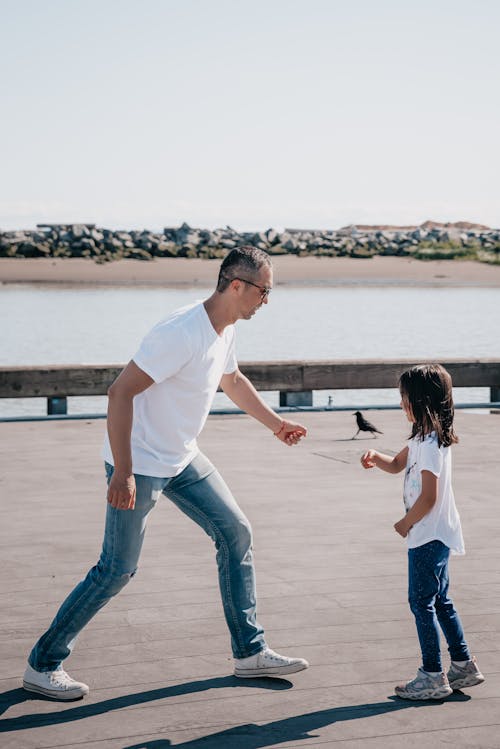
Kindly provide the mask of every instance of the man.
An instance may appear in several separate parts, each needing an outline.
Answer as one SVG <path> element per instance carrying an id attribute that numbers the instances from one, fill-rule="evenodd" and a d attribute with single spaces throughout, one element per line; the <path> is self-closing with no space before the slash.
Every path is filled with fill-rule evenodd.
<path id="1" fill-rule="evenodd" d="M 108 485 L 106 524 L 101 558 L 63 603 L 49 629 L 32 648 L 23 682 L 24 689 L 64 701 L 82 697 L 90 691 L 87 685 L 74 680 L 62 669 L 62 662 L 71 652 L 77 635 L 91 619 L 135 574 L 142 546 L 147 518 L 162 493 L 205 530 L 215 542 L 221 595 L 235 663 L 234 675 L 244 678 L 290 674 L 308 667 L 306 660 L 278 655 L 266 645 L 263 629 L 256 620 L 256 594 L 250 525 L 215 468 L 197 448 L 196 439 L 203 427 L 219 384 L 232 401 L 269 429 L 280 440 L 291 447 L 307 434 L 303 426 L 280 418 L 263 400 L 238 368 L 234 348 L 234 323 L 239 319 L 250 319 L 267 300 L 274 280 L 269 255 L 250 246 L 232 250 L 221 265 L 216 291 L 204 302 L 182 308 L 154 327 L 142 342 L 139 350 L 109 389 L 107 436 L 104 447 Z"/>

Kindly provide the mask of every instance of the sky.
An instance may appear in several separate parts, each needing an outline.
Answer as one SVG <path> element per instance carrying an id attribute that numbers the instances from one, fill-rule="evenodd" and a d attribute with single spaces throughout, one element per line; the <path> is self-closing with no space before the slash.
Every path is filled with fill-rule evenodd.
<path id="1" fill-rule="evenodd" d="M 42 222 L 89 222 L 111 228 L 159 228 L 182 224 L 210 228 L 229 225 L 241 231 L 274 228 L 334 229 L 352 223 L 416 224 L 428 219 L 444 221 L 468 220 L 500 227 L 500 53 L 498 47 L 500 4 L 497 0 L 123 0 L 0 0 L 0 230 L 31 228 Z"/>

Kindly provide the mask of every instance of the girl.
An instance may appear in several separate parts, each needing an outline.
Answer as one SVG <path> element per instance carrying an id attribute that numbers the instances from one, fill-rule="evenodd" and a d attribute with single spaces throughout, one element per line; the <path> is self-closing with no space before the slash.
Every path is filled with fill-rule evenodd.
<path id="1" fill-rule="evenodd" d="M 405 516 L 394 525 L 395 531 L 408 540 L 409 576 L 409 604 L 414 615 L 422 654 L 423 663 L 415 679 L 394 688 L 397 696 L 408 699 L 440 699 L 449 695 L 454 690 L 473 686 L 484 681 L 484 677 L 469 652 L 459 617 L 448 594 L 448 560 L 450 554 L 465 554 L 459 515 L 456 508 L 451 483 L 451 445 L 459 441 L 453 429 L 454 412 L 451 375 L 438 363 L 413 367 L 402 374 L 399 381 L 401 405 L 413 426 L 408 445 L 394 457 L 369 449 L 362 457 L 361 462 L 365 469 L 376 467 L 390 473 L 398 473 L 405 469 L 404 492 Z M 452 664 L 447 674 L 442 671 L 438 622 L 447 641 Z"/>

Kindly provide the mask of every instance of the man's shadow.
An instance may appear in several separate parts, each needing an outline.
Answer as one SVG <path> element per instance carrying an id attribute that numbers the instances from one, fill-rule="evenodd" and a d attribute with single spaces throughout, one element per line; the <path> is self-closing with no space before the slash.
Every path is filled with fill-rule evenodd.
<path id="1" fill-rule="evenodd" d="M 315 737 L 310 732 L 334 723 L 388 713 L 404 709 L 441 704 L 445 701 L 409 702 L 392 697 L 387 701 L 327 709 L 268 723 L 263 725 L 247 724 L 232 728 L 194 740 L 172 745 L 169 739 L 153 740 L 123 747 L 123 749 L 166 749 L 172 746 L 177 746 L 183 749 L 198 749 L 208 747 L 216 749 L 234 749 L 235 741 L 239 749 L 259 749 L 273 744 Z M 293 684 L 289 680 L 264 678 L 243 681 L 233 676 L 188 682 L 183 684 L 151 690 L 109 699 L 98 703 L 89 703 L 42 714 L 35 713 L 15 718 L 7 718 L 0 721 L 0 732 L 4 732 L 36 728 L 48 725 L 55 725 L 100 715 L 116 710 L 147 703 L 157 700 L 214 689 L 234 687 L 284 690 L 292 688 Z M 0 707 L 3 713 L 11 706 L 38 698 L 22 689 L 14 689 L 0 695 Z M 468 701 L 470 696 L 457 691 L 445 702 Z"/>
<path id="2" fill-rule="evenodd" d="M 254 724 L 246 724 L 188 741 L 174 744 L 168 739 L 151 740 L 124 746 L 122 749 L 232 749 L 263 749 L 267 746 L 296 741 L 319 738 L 317 734 L 311 732 L 338 722 L 353 720 L 394 712 L 403 709 L 443 705 L 444 700 L 407 701 L 391 696 L 388 701 L 332 708 L 292 717 L 260 725 Z M 471 696 L 457 692 L 445 700 L 447 702 L 468 701 Z"/>
<path id="3" fill-rule="evenodd" d="M 104 714 L 116 710 L 147 703 L 158 700 L 200 692 L 212 689 L 227 688 L 231 687 L 262 688 L 273 690 L 284 690 L 292 688 L 293 684 L 286 679 L 268 678 L 259 678 L 243 681 L 233 675 L 189 682 L 182 684 L 154 689 L 109 699 L 97 703 L 83 702 L 79 700 L 62 703 L 57 702 L 61 709 L 46 713 L 34 713 L 14 718 L 5 718 L 0 721 L 0 733 L 63 723 L 79 720 Z M 55 703 L 52 699 L 17 688 L 0 694 L 0 715 L 7 711 L 9 707 L 26 702 L 41 701 Z M 79 703 L 74 707 L 64 709 L 64 705 Z"/>

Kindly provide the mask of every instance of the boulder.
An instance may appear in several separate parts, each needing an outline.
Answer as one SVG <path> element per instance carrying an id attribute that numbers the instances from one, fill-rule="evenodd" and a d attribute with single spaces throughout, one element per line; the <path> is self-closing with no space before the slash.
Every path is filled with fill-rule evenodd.
<path id="1" fill-rule="evenodd" d="M 177 247 L 175 242 L 169 241 L 160 241 L 156 247 L 155 255 L 167 257 L 173 257 L 177 255 Z"/>
<path id="2" fill-rule="evenodd" d="M 269 228 L 265 233 L 266 239 L 267 241 L 270 245 L 277 244 L 280 240 L 278 232 L 272 228 Z"/>
<path id="3" fill-rule="evenodd" d="M 299 248 L 299 242 L 295 238 L 290 235 L 286 235 L 289 237 L 283 241 L 283 236 L 281 243 L 283 248 L 288 251 L 292 252 L 296 252 Z"/>
<path id="4" fill-rule="evenodd" d="M 71 232 L 74 238 L 77 239 L 84 237 L 90 236 L 90 231 L 85 225 L 81 224 L 75 224 L 71 226 Z"/>

